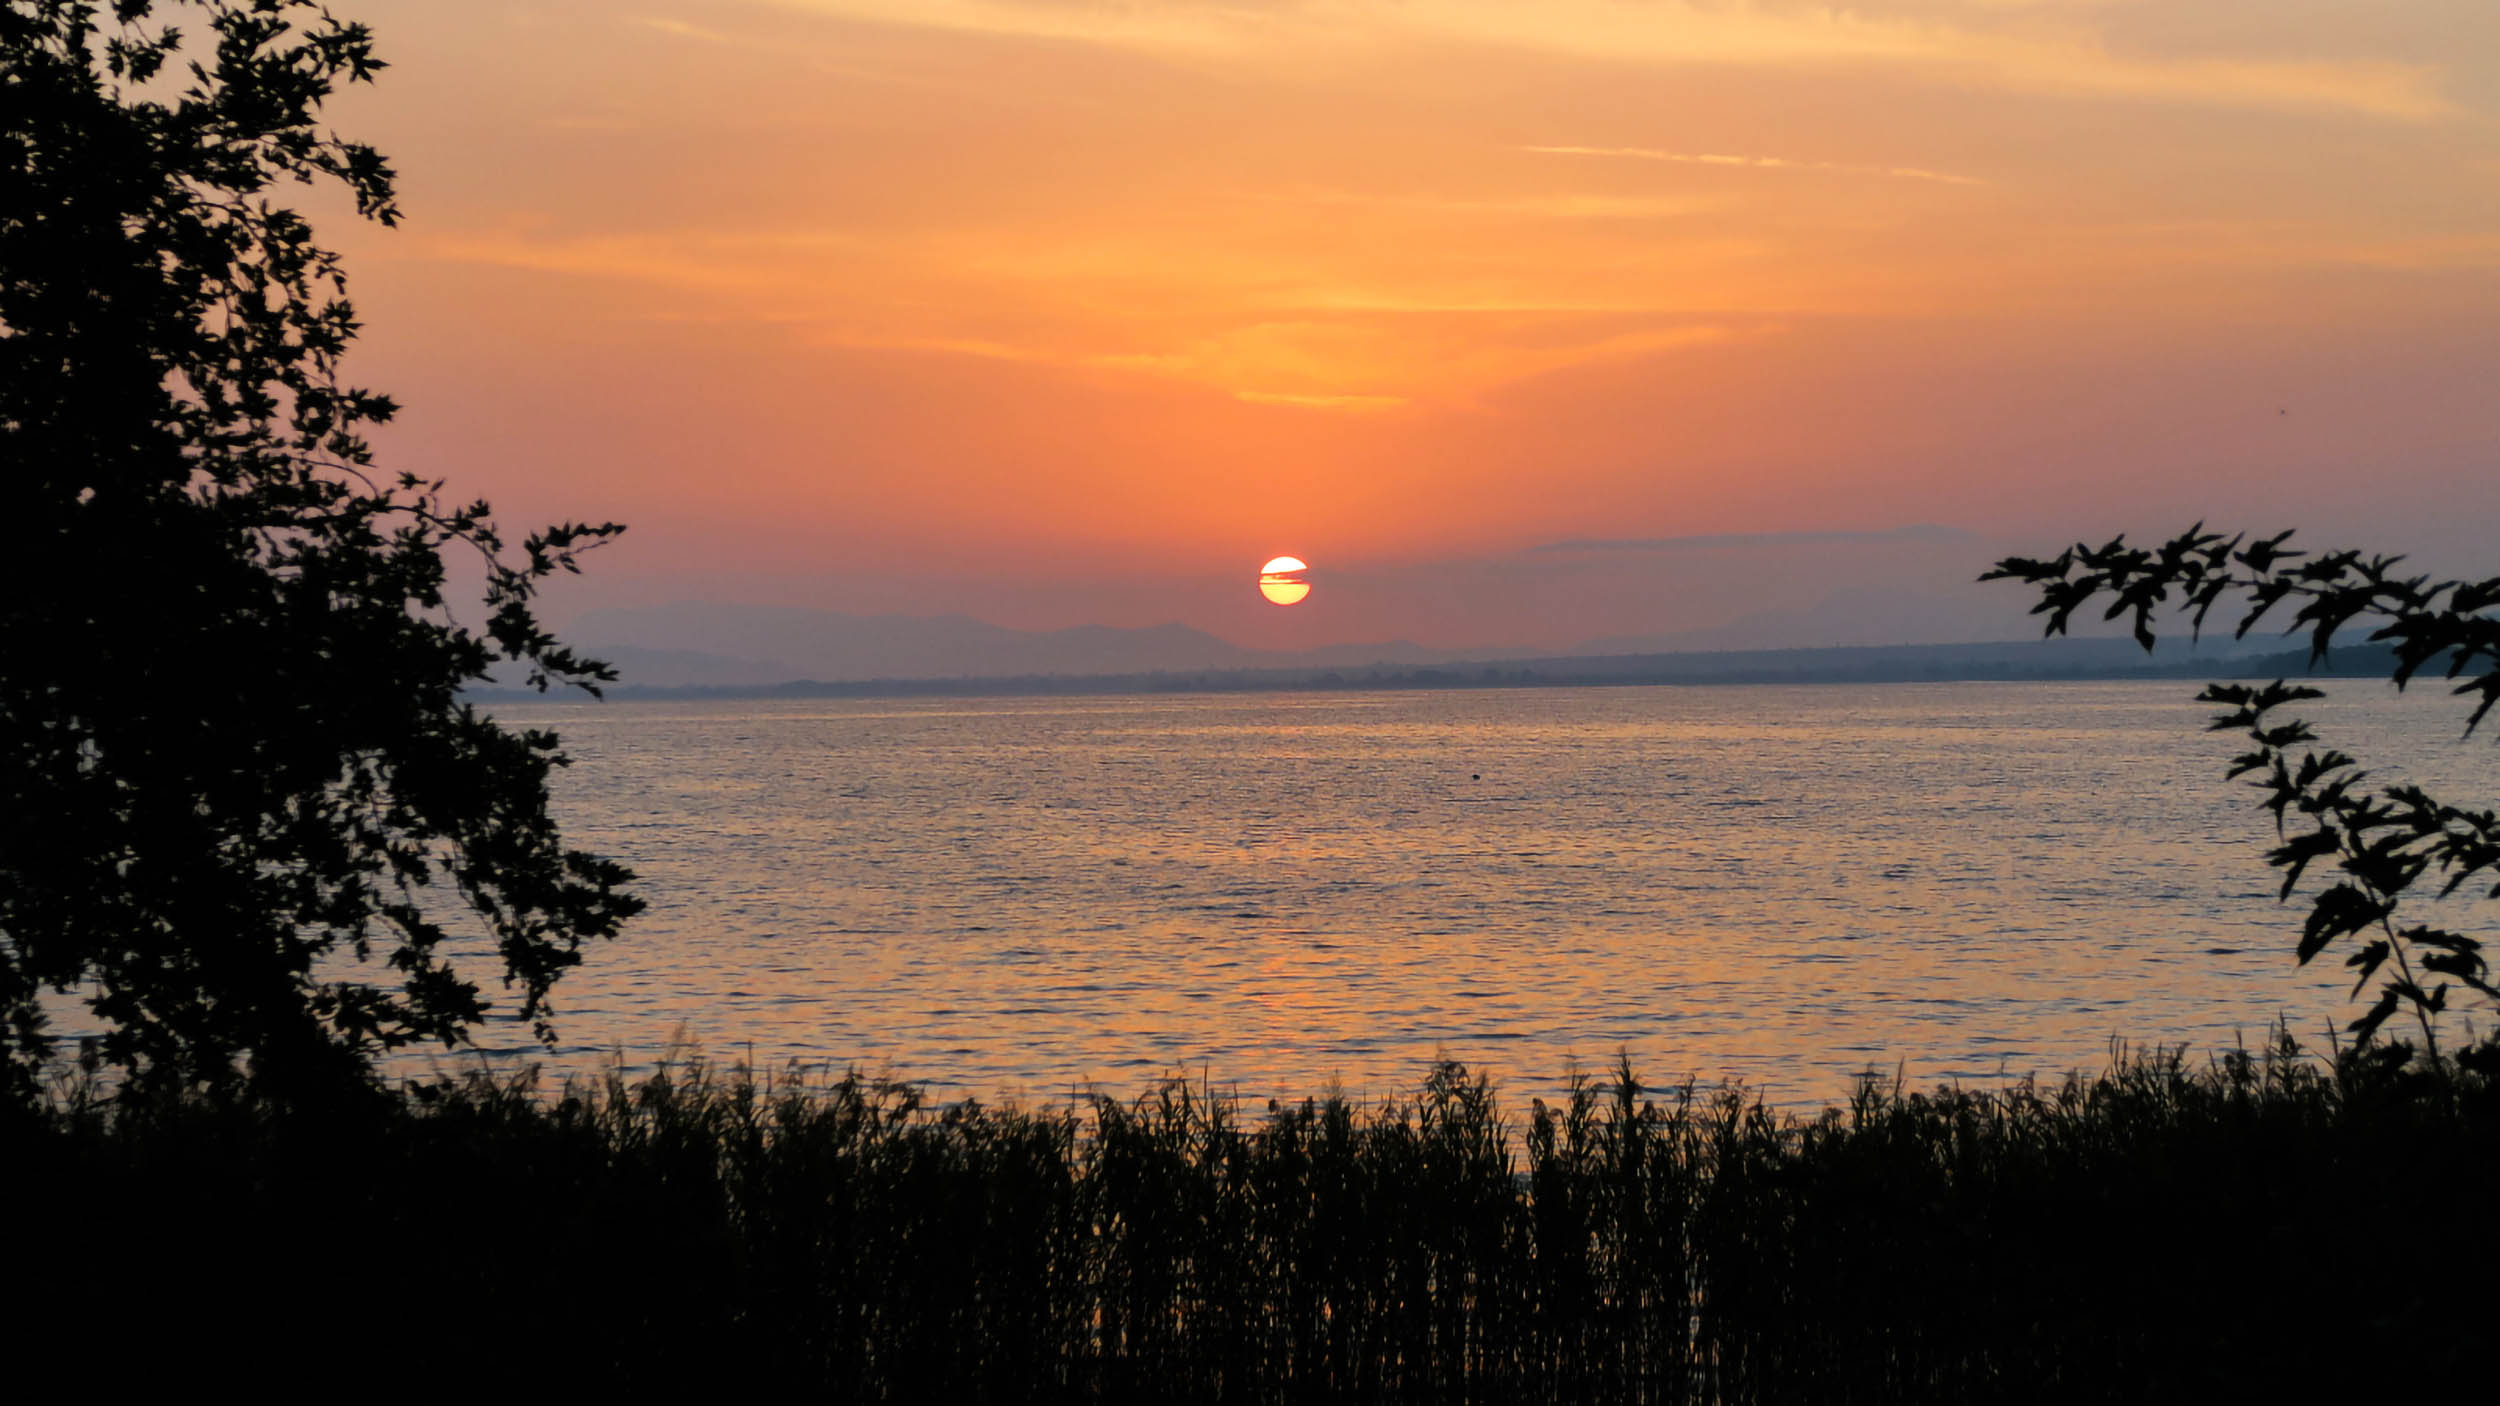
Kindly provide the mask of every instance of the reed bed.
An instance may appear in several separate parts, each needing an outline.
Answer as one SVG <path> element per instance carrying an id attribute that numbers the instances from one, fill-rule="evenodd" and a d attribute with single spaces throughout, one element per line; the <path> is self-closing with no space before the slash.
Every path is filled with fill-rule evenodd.
<path id="1" fill-rule="evenodd" d="M 1734 1089 L 1648 1088 L 1624 1065 L 1518 1117 L 1483 1077 L 1444 1063 L 1410 1096 L 1360 1106 L 1338 1097 L 1252 1110 L 1186 1082 L 1049 1109 L 926 1104 L 904 1084 L 687 1061 L 637 1083 L 618 1076 L 543 1091 L 531 1075 L 416 1084 L 314 1115 L 247 1102 L 120 1107 L 75 1077 L 11 1139 L 29 1213 L 13 1257 L 47 1307 L 20 1320 L 20 1342 L 132 1361 L 130 1344 L 199 1374 L 440 1389 L 787 1391 L 838 1401 L 1689 1402 L 2240 1399 L 2488 1380 L 2496 1236 L 2489 1211 L 2500 1102 L 2481 1074 L 2305 1060 L 2287 1043 L 2192 1068 L 2174 1051 L 2120 1057 L 2102 1076 L 1979 1091 L 1864 1081 L 1843 1107 L 1782 1117 Z"/>

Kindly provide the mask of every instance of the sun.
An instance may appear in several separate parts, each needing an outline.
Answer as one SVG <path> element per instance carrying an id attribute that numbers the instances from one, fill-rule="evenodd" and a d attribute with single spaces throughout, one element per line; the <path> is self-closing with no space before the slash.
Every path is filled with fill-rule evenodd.
<path id="1" fill-rule="evenodd" d="M 1310 594 L 1311 586 L 1302 574 L 1308 570 L 1306 562 L 1292 556 L 1279 556 L 1270 560 L 1262 567 L 1258 584 L 1260 592 L 1269 602 L 1281 606 L 1289 606 L 1300 602 Z"/>

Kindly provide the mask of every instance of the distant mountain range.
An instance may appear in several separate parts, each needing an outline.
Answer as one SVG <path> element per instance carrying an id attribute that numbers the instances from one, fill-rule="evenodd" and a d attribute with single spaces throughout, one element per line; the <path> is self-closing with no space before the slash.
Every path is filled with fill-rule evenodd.
<path id="1" fill-rule="evenodd" d="M 572 622 L 566 637 L 621 670 L 620 696 L 753 695 L 849 695 L 1369 687 L 2107 677 L 2306 672 L 2303 656 L 2279 654 L 2279 642 L 2208 641 L 2199 649 L 2169 638 L 2149 657 L 2129 640 L 2102 638 L 1782 649 L 1740 649 L 1742 625 L 1691 634 L 1598 640 L 1564 653 L 1523 649 L 1443 650 L 1397 641 L 1292 652 L 1251 650 L 1178 623 L 1139 628 L 1088 626 L 1049 631 L 1021 631 L 962 616 L 856 615 L 798 608 L 681 601 L 671 605 L 592 612 Z"/>
<path id="2" fill-rule="evenodd" d="M 878 679 L 1122 675 L 1162 671 L 1424 664 L 1525 655 L 1533 650 L 1440 651 L 1401 640 L 1289 652 L 1251 650 L 1180 623 L 1133 628 L 1092 625 L 1047 631 L 1016 630 L 965 616 L 855 615 L 822 610 L 704 602 L 681 602 L 659 606 L 600 610 L 582 615 L 564 632 L 568 641 L 618 667 L 624 683 L 653 687 L 749 687 L 798 681 L 848 682 Z"/>

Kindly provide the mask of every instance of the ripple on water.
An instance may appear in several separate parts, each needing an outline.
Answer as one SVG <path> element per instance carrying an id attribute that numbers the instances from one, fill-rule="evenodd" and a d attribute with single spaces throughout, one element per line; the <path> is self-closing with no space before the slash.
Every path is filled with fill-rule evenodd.
<path id="1" fill-rule="evenodd" d="M 558 988 L 561 1068 L 647 1067 L 681 1027 L 719 1054 L 846 1064 L 924 1081 L 943 1095 L 1136 1090 L 1158 1074 L 1202 1071 L 1251 1098 L 1410 1088 L 1437 1055 L 1488 1067 L 1519 1102 L 1626 1052 L 1652 1083 L 1737 1076 L 1779 1101 L 1828 1099 L 1869 1066 L 1922 1083 L 2099 1068 L 2114 1036 L 2216 1050 L 2285 1011 L 2312 1030 L 2341 1009 L 2340 968 L 2302 971 L 2289 956 L 2298 911 L 2277 905 L 2259 857 L 2271 829 L 2221 773 L 2229 754 L 2188 683 L 1705 689 L 1651 688 L 1099 699 L 510 705 L 506 720 L 557 728 L 578 764 L 555 776 L 568 841 L 633 865 L 651 907 L 620 942 L 596 946 Z M 2459 743 L 2447 700 L 2366 701 L 2376 690 L 2344 684 L 2309 716 L 2331 744 L 2480 796 L 2500 794 L 2500 748 Z M 489 1048 L 525 1053 L 526 1036 L 499 1024 Z"/>

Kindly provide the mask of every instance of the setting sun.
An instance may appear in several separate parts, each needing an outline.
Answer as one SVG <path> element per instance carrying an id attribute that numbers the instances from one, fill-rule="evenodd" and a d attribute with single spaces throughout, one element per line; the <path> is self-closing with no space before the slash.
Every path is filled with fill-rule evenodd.
<path id="1" fill-rule="evenodd" d="M 1261 594 L 1271 603 L 1282 606 L 1294 605 L 1305 599 L 1311 592 L 1311 585 L 1301 574 L 1308 570 L 1307 563 L 1293 556 L 1278 556 L 1264 564 L 1258 584 Z"/>

